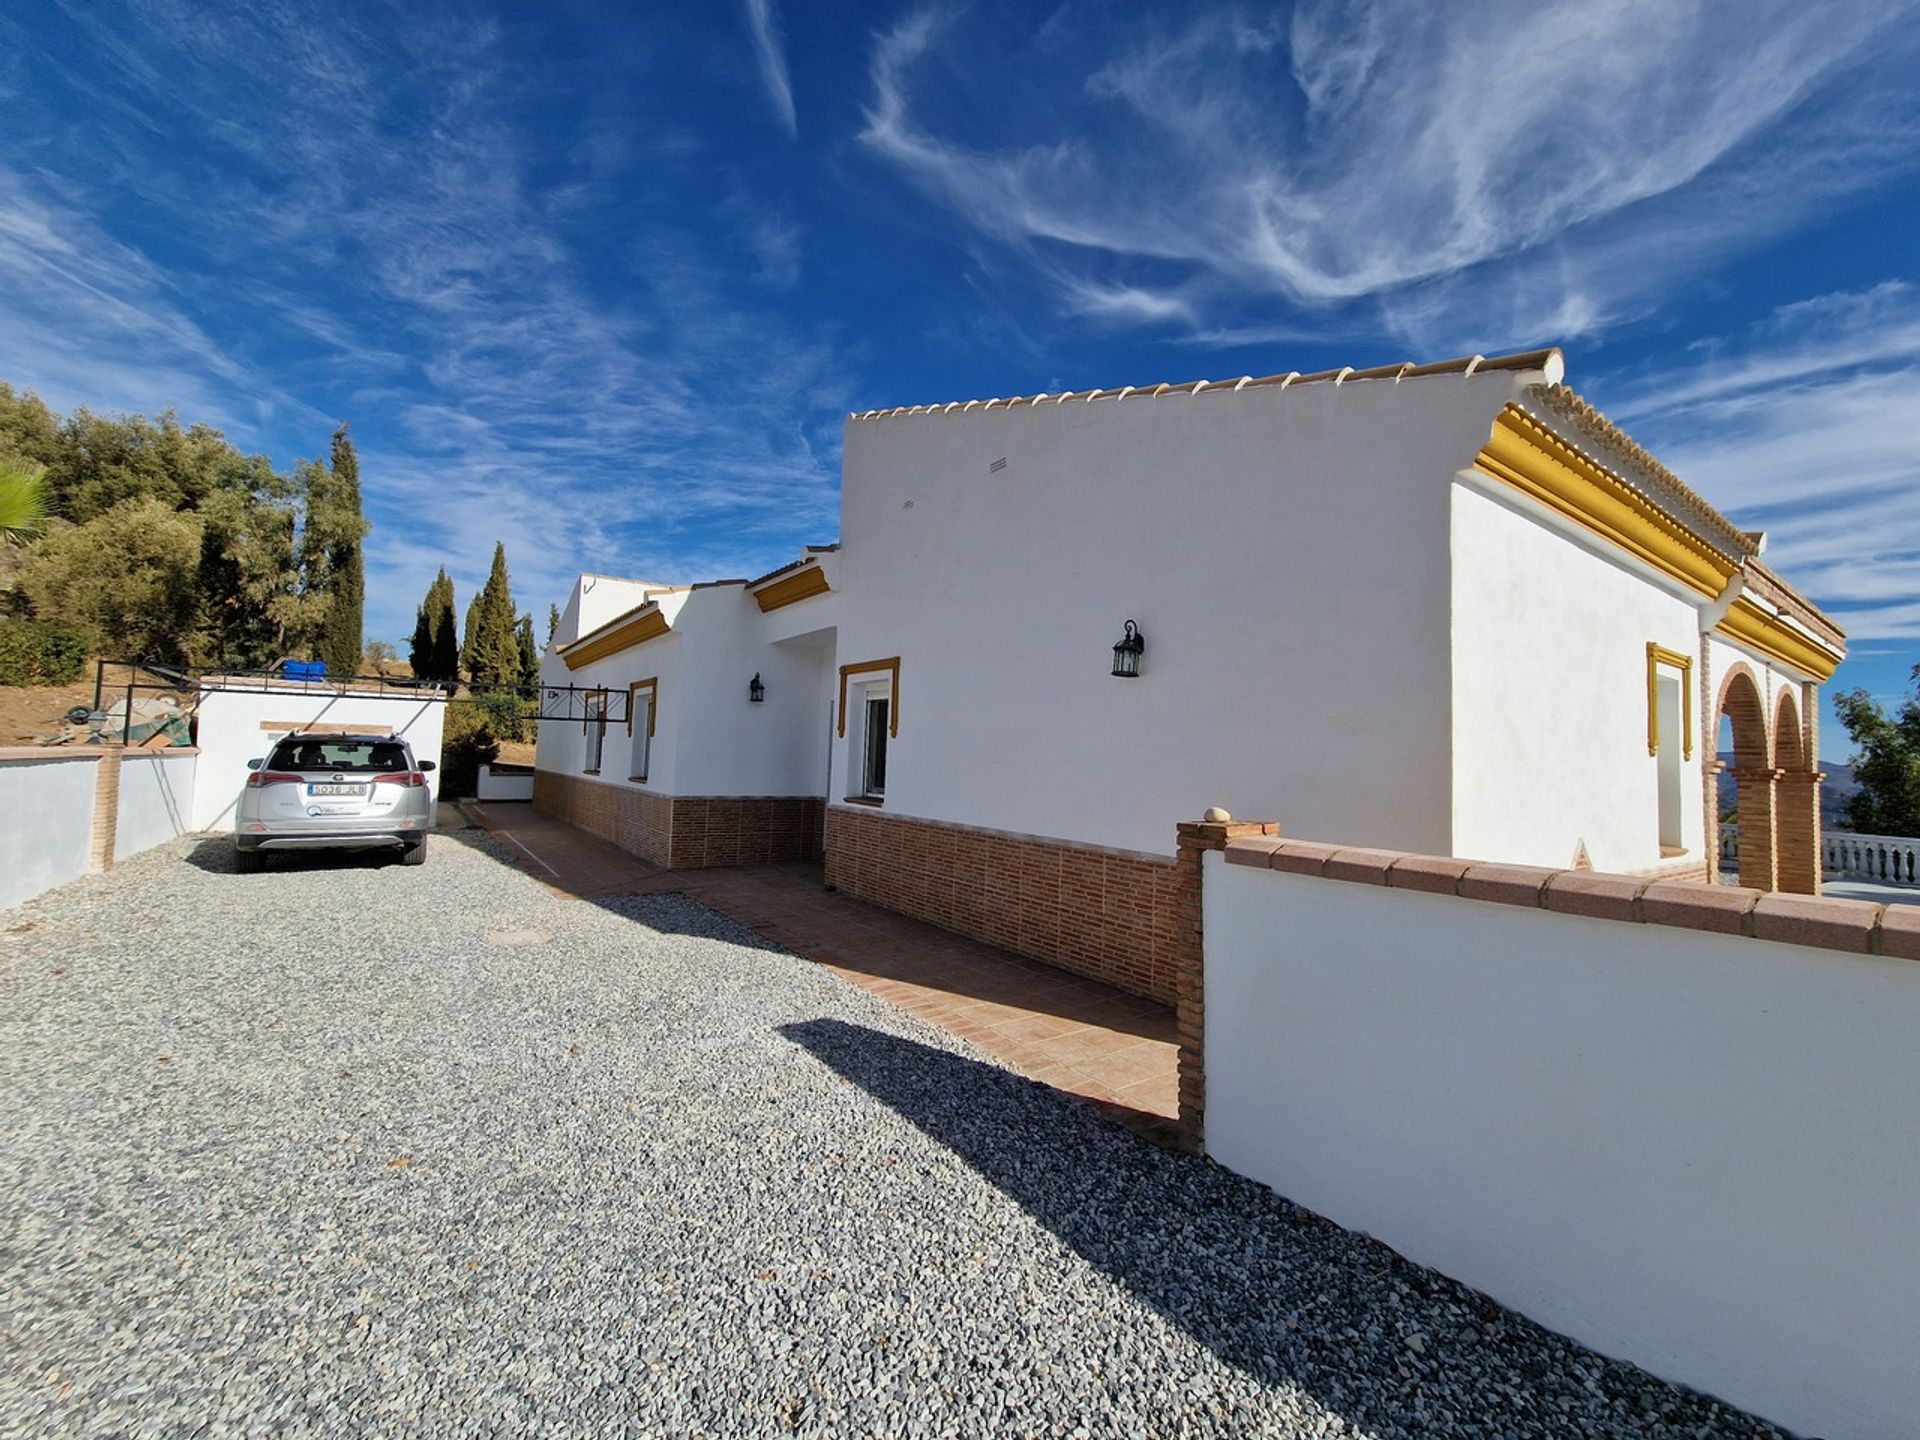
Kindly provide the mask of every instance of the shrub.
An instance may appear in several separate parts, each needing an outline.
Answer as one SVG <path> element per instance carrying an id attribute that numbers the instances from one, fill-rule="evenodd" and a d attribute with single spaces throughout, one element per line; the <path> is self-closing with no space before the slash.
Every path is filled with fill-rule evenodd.
<path id="1" fill-rule="evenodd" d="M 474 796 L 477 791 L 477 772 L 480 765 L 493 763 L 498 754 L 498 739 L 490 724 L 486 708 L 469 702 L 452 700 L 446 704 L 444 725 L 439 793 L 448 799 Z"/>
<path id="2" fill-rule="evenodd" d="M 0 620 L 0 685 L 60 685 L 76 681 L 86 668 L 89 648 L 81 631 L 55 621 Z"/>

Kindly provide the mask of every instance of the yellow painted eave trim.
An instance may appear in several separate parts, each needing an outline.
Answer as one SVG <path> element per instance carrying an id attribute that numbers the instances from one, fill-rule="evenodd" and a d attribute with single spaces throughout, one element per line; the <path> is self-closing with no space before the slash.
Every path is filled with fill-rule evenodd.
<path id="1" fill-rule="evenodd" d="M 1738 559 L 1723 552 L 1616 475 L 1593 462 L 1527 412 L 1510 404 L 1496 418 L 1490 438 L 1474 462 L 1480 472 L 1507 484 L 1630 555 L 1707 598 L 1719 598 L 1738 569 Z"/>
<path id="2" fill-rule="evenodd" d="M 761 612 L 768 613 L 832 589 L 822 566 L 812 564 L 753 593 Z"/>
<path id="3" fill-rule="evenodd" d="M 657 609 L 638 616 L 628 622 L 583 642 L 577 642 L 560 652 L 569 670 L 574 670 L 669 632 L 670 626 L 666 615 Z"/>
<path id="4" fill-rule="evenodd" d="M 1714 629 L 1724 637 L 1823 682 L 1831 677 L 1844 656 L 1828 650 L 1803 633 L 1743 598 L 1737 601 Z"/>

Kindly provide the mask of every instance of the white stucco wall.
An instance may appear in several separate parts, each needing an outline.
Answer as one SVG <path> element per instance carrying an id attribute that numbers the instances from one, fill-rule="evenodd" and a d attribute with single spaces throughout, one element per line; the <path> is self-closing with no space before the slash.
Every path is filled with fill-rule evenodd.
<path id="1" fill-rule="evenodd" d="M 1653 925 L 1624 924 L 1234 866 L 1210 854 L 1205 864 L 1207 1148 L 1221 1163 L 1599 1350 L 1828 1440 L 1905 1440 L 1920 1409 L 1920 1257 L 1910 1214 L 1920 1187 L 1920 1050 L 1920 966 Z"/>
<path id="2" fill-rule="evenodd" d="M 1489 480 L 1485 491 L 1462 479 L 1452 494 L 1453 855 L 1569 867 L 1582 841 L 1595 868 L 1623 873 L 1705 861 L 1701 768 L 1711 749 L 1699 743 L 1698 660 L 1689 681 L 1696 739 L 1680 777 L 1683 856 L 1662 860 L 1659 832 L 1658 760 L 1647 749 L 1646 644 L 1693 657 L 1699 656 L 1700 614 L 1694 603 L 1631 568 L 1610 552 L 1537 519 L 1523 500 Z"/>
<path id="3" fill-rule="evenodd" d="M 119 781 L 114 857 L 116 862 L 190 831 L 198 756 L 187 750 L 129 750 L 123 755 Z"/>
<path id="4" fill-rule="evenodd" d="M 889 812 L 1168 854 L 1177 822 L 1213 804 L 1326 840 L 1443 851 L 1450 847 L 1448 604 L 1451 476 L 1479 451 L 1518 379 L 1501 374 L 1051 405 L 848 422 L 845 434 L 840 662 L 901 656 L 900 730 L 890 752 Z M 1131 617 L 1148 640 L 1140 680 L 1110 677 L 1111 648 Z M 848 750 L 839 746 L 831 797 L 848 793 Z"/>
<path id="5" fill-rule="evenodd" d="M 808 601 L 765 615 L 741 585 L 718 585 L 694 590 L 675 600 L 669 632 L 571 672 L 557 656 L 544 663 L 543 682 L 624 691 L 635 680 L 657 677 L 657 710 L 647 783 L 639 788 L 670 795 L 824 795 L 830 690 L 826 678 L 833 673 L 832 632 L 794 620 L 794 613 L 823 602 Z M 579 723 L 541 723 L 537 754 L 539 767 L 577 776 L 583 772 L 587 737 Z M 624 723 L 609 726 L 600 781 L 629 785 L 631 743 Z M 753 674 L 760 674 L 767 698 L 756 705 L 747 696 Z"/>
<path id="6" fill-rule="evenodd" d="M 564 644 L 599 627 L 619 615 L 644 603 L 648 591 L 667 588 L 658 582 L 624 579 L 593 574 L 581 574 L 562 609 L 561 619 L 554 636 L 554 644 Z"/>
<path id="7" fill-rule="evenodd" d="M 0 839 L 0 909 L 13 906 L 88 872 L 97 766 L 95 756 L 50 754 L 26 759 L 0 758 Z"/>
<path id="8" fill-rule="evenodd" d="M 262 722 L 296 721 L 302 728 L 352 730 L 359 726 L 382 726 L 408 741 L 417 760 L 440 764 L 445 711 L 444 702 L 427 694 L 383 694 L 290 688 L 263 693 L 212 689 L 202 690 L 195 738 L 199 751 L 191 829 L 229 829 L 233 822 L 233 808 L 246 781 L 248 760 L 265 757 L 284 732 L 263 730 Z M 438 769 L 427 776 L 435 798 L 438 794 Z"/>

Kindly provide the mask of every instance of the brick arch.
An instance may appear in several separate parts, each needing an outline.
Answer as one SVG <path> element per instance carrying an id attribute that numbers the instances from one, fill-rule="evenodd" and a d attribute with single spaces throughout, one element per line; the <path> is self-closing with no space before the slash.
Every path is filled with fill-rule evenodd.
<path id="1" fill-rule="evenodd" d="M 1774 768 L 1778 773 L 1776 780 L 1774 855 L 1778 888 L 1791 893 L 1819 894 L 1821 881 L 1821 833 L 1818 764 L 1808 753 L 1801 725 L 1800 707 L 1792 687 L 1782 687 L 1776 704 L 1774 724 Z"/>
<path id="2" fill-rule="evenodd" d="M 1733 773 L 1737 797 L 1740 884 L 1767 892 L 1778 888 L 1776 784 L 1763 686 L 1749 664 L 1736 661 L 1722 681 L 1711 732 L 1717 750 L 1721 714 L 1731 719 L 1734 745 Z"/>
<path id="3" fill-rule="evenodd" d="M 1773 764 L 1776 769 L 1793 772 L 1807 769 L 1798 707 L 1791 686 L 1782 686 L 1776 706 L 1773 728 Z"/>
<path id="4" fill-rule="evenodd" d="M 1734 738 L 1734 769 L 1740 770 L 1768 768 L 1773 760 L 1762 687 L 1756 673 L 1742 660 L 1730 667 L 1721 683 L 1710 733 L 1717 749 L 1720 730 L 1719 719 L 1723 714 L 1731 718 Z"/>

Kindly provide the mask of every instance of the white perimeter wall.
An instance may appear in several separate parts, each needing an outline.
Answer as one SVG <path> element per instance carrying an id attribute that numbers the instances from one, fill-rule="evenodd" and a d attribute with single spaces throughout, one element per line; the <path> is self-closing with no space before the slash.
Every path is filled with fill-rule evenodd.
<path id="1" fill-rule="evenodd" d="M 114 861 L 119 861 L 194 829 L 191 823 L 198 756 L 190 751 L 128 749 L 122 758 L 119 782 Z"/>
<path id="2" fill-rule="evenodd" d="M 285 732 L 263 730 L 262 722 L 296 721 L 302 728 L 352 731 L 358 727 L 383 727 L 410 742 L 416 760 L 440 763 L 445 710 L 443 701 L 422 697 L 287 690 L 258 693 L 208 689 L 201 695 L 196 735 L 199 754 L 191 829 L 231 829 L 236 801 L 246 782 L 248 759 L 265 757 Z M 427 776 L 437 799 L 438 770 Z"/>
<path id="3" fill-rule="evenodd" d="M 1920 965 L 1658 926 L 1617 923 L 1236 866 L 1205 858 L 1207 1150 L 1223 1164 L 1597 1349 L 1827 1440 L 1906 1440 L 1920 1411 L 1920 1253 L 1912 1216 L 1920 1185 Z"/>
<path id="4" fill-rule="evenodd" d="M 92 754 L 44 759 L 0 759 L 0 866 L 0 908 L 15 906 L 53 887 L 89 872 L 97 760 Z"/>
<path id="5" fill-rule="evenodd" d="M 841 663 L 900 655 L 899 733 L 889 753 L 888 812 L 1168 854 L 1176 825 L 1211 804 L 1326 840 L 1443 852 L 1450 850 L 1448 605 L 1451 476 L 1480 450 L 1517 379 L 1499 374 L 1050 405 L 848 422 L 844 440 Z M 1111 648 L 1131 617 L 1148 639 L 1140 680 L 1111 678 Z M 847 746 L 839 746 L 831 797 L 849 793 Z"/>
<path id="6" fill-rule="evenodd" d="M 1599 871 L 1626 872 L 1705 861 L 1705 819 L 1701 766 L 1712 750 L 1697 739 L 1704 726 L 1699 694 L 1700 613 L 1693 604 L 1525 512 L 1521 500 L 1455 483 L 1452 501 L 1453 590 L 1452 607 L 1454 751 L 1453 854 L 1516 863 L 1571 867 L 1581 841 Z M 1664 862 L 1659 848 L 1658 761 L 1647 752 L 1646 643 L 1696 658 L 1688 684 L 1694 715 L 1693 757 L 1683 763 L 1680 782 L 1683 856 Z"/>

